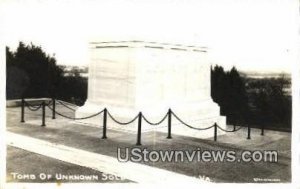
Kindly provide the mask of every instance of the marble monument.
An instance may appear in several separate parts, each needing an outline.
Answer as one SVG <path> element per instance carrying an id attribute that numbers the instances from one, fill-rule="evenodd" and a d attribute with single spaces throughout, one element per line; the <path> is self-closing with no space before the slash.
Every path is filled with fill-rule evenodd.
<path id="1" fill-rule="evenodd" d="M 170 107 L 182 120 L 189 124 L 199 128 L 207 127 L 217 122 L 220 127 L 226 128 L 226 117 L 220 115 L 220 107 L 211 99 L 210 64 L 207 57 L 207 48 L 203 47 L 189 46 L 185 46 L 178 44 L 157 43 L 153 42 L 133 41 L 121 41 L 117 42 L 90 42 L 90 56 L 88 84 L 88 97 L 84 105 L 76 111 L 76 117 L 82 117 L 94 114 L 106 107 L 116 119 L 123 122 L 129 121 L 133 118 L 140 112 L 151 122 L 157 122 L 165 115 Z M 202 136 L 211 137 L 213 134 L 213 129 L 206 131 L 199 131 L 191 129 L 181 124 L 173 117 L 172 120 L 174 126 L 171 133 L 190 136 Z M 137 121 L 127 126 L 120 126 L 108 118 L 108 128 L 132 132 L 136 133 Z M 164 122 L 158 126 L 151 126 L 143 121 L 142 128 L 143 131 L 156 129 L 160 131 L 167 132 L 167 121 Z M 90 125 L 102 127 L 102 115 L 92 118 L 80 121 Z"/>

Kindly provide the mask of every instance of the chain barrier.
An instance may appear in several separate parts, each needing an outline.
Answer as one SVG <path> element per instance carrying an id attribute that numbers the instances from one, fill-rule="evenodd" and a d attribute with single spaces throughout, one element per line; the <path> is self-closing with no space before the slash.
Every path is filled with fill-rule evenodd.
<path id="1" fill-rule="evenodd" d="M 23 123 L 25 122 L 24 115 L 24 108 L 26 107 L 32 111 L 36 111 L 42 108 L 42 126 L 46 126 L 45 121 L 46 114 L 45 107 L 47 106 L 52 112 L 52 119 L 55 119 L 55 113 L 65 118 L 73 120 L 79 120 L 88 119 L 94 117 L 103 113 L 103 134 L 102 138 L 105 139 L 107 138 L 106 134 L 107 120 L 107 115 L 116 123 L 122 125 L 127 125 L 132 123 L 138 119 L 137 141 L 136 145 L 141 145 L 141 138 L 142 120 L 146 121 L 149 125 L 159 125 L 168 118 L 168 134 L 167 139 L 173 138 L 171 137 L 172 115 L 182 124 L 188 128 L 200 131 L 206 130 L 214 128 L 214 141 L 217 141 L 218 134 L 217 130 L 219 129 L 225 132 L 236 132 L 243 128 L 240 126 L 237 130 L 235 125 L 233 126 L 233 130 L 227 130 L 220 127 L 215 121 L 211 126 L 204 128 L 198 128 L 190 125 L 185 122 L 180 118 L 170 109 L 168 111 L 164 117 L 160 121 L 156 122 L 151 122 L 140 112 L 131 120 L 127 122 L 123 122 L 116 120 L 106 108 L 101 111 L 89 116 L 79 118 L 73 117 L 68 116 L 56 111 L 55 107 L 56 103 L 54 98 L 52 98 L 52 101 L 50 101 L 46 104 L 44 99 L 41 104 L 37 105 L 32 105 L 27 102 L 22 98 L 21 115 L 21 122 Z M 248 126 L 247 139 L 251 139 L 251 129 L 249 124 Z M 60 104 L 69 109 L 75 112 L 75 110 L 62 102 L 57 100 Z M 263 135 L 264 130 L 263 126 L 262 128 L 261 135 Z M 202 120 L 206 120 L 209 118 L 201 119 Z"/>
<path id="2" fill-rule="evenodd" d="M 44 104 L 47 106 L 53 105 L 52 104 L 52 100 L 50 100 L 48 104 Z"/>
<path id="3" fill-rule="evenodd" d="M 159 121 L 155 123 L 150 122 L 147 118 L 146 120 L 146 118 L 143 114 L 142 117 L 148 124 L 155 126 L 160 124 L 168 117 L 168 113 L 166 113 L 166 115 Z"/>
<path id="4" fill-rule="evenodd" d="M 74 109 L 67 105 L 62 102 L 63 101 L 57 100 L 58 103 L 69 109 L 73 111 L 76 111 L 76 109 Z"/>
<path id="5" fill-rule="evenodd" d="M 214 127 L 214 125 L 204 128 L 197 128 L 190 125 L 186 123 L 182 120 L 172 111 L 171 112 L 175 118 L 179 121 L 184 125 L 192 129 L 199 130 L 206 130 L 210 129 Z"/>
<path id="6" fill-rule="evenodd" d="M 55 113 L 65 118 L 75 120 L 81 120 L 91 118 L 101 114 L 102 112 L 103 114 L 104 108 L 103 110 L 99 112 L 89 116 L 85 117 L 78 118 L 74 117 L 67 116 L 58 112 L 55 110 Z M 47 106 L 50 110 L 54 110 L 50 107 L 52 106 Z"/>
<path id="7" fill-rule="evenodd" d="M 226 130 L 217 125 L 217 127 L 221 130 L 225 132 L 235 132 L 239 131 L 242 127 L 240 127 L 237 129 L 230 130 Z"/>
<path id="8" fill-rule="evenodd" d="M 24 102 L 25 104 L 28 109 L 32 111 L 36 111 L 40 109 L 42 107 L 42 103 L 38 105 L 34 106 L 35 105 L 31 105 L 25 101 Z"/>
<path id="9" fill-rule="evenodd" d="M 238 131 L 244 127 L 242 127 L 241 126 L 237 129 L 235 129 L 235 132 Z"/>
<path id="10" fill-rule="evenodd" d="M 131 120 L 127 122 L 122 122 L 115 119 L 107 109 L 104 109 L 101 111 L 89 116 L 79 118 L 73 117 L 68 116 L 56 111 L 55 108 L 55 101 L 51 101 L 47 104 L 46 105 L 44 100 L 40 105 L 32 105 L 27 102 L 23 100 L 24 103 L 22 107 L 22 113 L 21 122 L 24 122 L 24 107 L 26 107 L 30 110 L 32 111 L 36 111 L 43 107 L 43 113 L 44 115 L 44 107 L 47 106 L 51 111 L 52 109 L 53 115 L 55 113 L 65 118 L 75 120 L 79 120 L 88 119 L 94 117 L 103 113 L 104 111 L 104 116 L 105 124 L 106 126 L 106 115 L 107 115 L 116 123 L 122 125 L 127 125 L 132 123 L 139 118 L 139 127 L 141 127 L 141 123 L 142 119 L 151 125 L 158 125 L 165 121 L 168 116 L 169 118 L 169 126 L 167 127 L 170 127 L 171 119 L 171 115 L 172 115 L 182 124 L 191 129 L 202 131 L 200 130 L 207 130 L 212 128 L 216 129 L 214 131 L 215 142 L 217 139 L 217 129 L 219 129 L 225 132 L 236 132 L 243 128 L 244 127 L 240 127 L 236 129 L 234 125 L 233 130 L 228 130 L 224 129 L 215 123 L 212 125 L 208 127 L 204 128 L 198 128 L 190 125 L 185 122 L 171 110 L 169 108 L 169 110 L 163 118 L 159 121 L 154 123 L 149 121 L 141 112 L 138 114 Z M 57 100 L 58 103 L 69 109 L 73 111 L 77 111 L 74 109 L 65 104 L 61 101 Z M 250 128 L 248 125 L 248 135 L 247 139 L 250 139 Z M 42 126 L 45 126 L 45 116 L 43 115 L 43 122 Z M 169 135 L 171 134 L 170 132 L 170 128 L 168 128 L 169 130 Z M 53 109 L 51 106 L 49 105 L 53 105 Z M 207 118 L 206 118 L 202 120 L 209 119 Z"/>
<path id="11" fill-rule="evenodd" d="M 109 111 L 107 111 L 107 113 L 112 120 L 117 123 L 121 125 L 127 125 L 134 122 L 137 118 L 138 118 L 139 114 L 131 120 L 127 122 L 121 122 L 117 120 L 111 115 Z"/>

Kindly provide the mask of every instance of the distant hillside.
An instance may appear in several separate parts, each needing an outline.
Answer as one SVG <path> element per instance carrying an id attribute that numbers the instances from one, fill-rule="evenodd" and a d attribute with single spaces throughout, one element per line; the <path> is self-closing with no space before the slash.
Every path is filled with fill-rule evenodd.
<path id="1" fill-rule="evenodd" d="M 67 65 L 69 66 L 60 65 L 60 68 L 64 70 L 64 76 L 71 76 L 75 74 L 73 73 L 77 73 L 82 77 L 87 78 L 88 76 L 88 67 L 86 66 L 73 66 Z"/>
<path id="2" fill-rule="evenodd" d="M 239 71 L 239 73 L 242 77 L 253 78 L 259 79 L 266 78 L 278 78 L 283 76 L 288 79 L 292 78 L 290 73 L 282 72 L 250 72 L 252 71 L 247 72 L 243 71 Z"/>
<path id="3" fill-rule="evenodd" d="M 246 85 L 246 89 L 248 93 L 256 93 L 259 91 L 260 91 L 262 83 L 270 83 L 278 85 L 280 83 L 282 83 L 283 87 L 283 90 L 286 96 L 290 96 L 292 95 L 291 82 L 291 74 L 287 73 L 273 73 L 253 72 L 239 72 L 239 73 L 244 79 Z"/>

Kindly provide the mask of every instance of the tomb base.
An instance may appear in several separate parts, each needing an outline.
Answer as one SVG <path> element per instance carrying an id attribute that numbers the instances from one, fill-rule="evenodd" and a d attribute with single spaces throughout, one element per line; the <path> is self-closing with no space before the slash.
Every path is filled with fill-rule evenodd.
<path id="1" fill-rule="evenodd" d="M 226 116 L 219 116 L 219 106 L 212 101 L 209 100 L 201 103 L 179 106 L 171 108 L 174 114 L 184 122 L 189 125 L 196 128 L 206 128 L 211 126 L 216 122 L 221 128 L 226 129 Z M 158 107 L 145 108 L 141 108 L 113 106 L 106 107 L 87 101 L 84 106 L 80 107 L 76 112 L 76 117 L 78 118 L 87 117 L 96 113 L 106 108 L 113 117 L 118 121 L 124 123 L 129 122 L 137 116 L 141 111 L 148 121 L 152 123 L 157 123 L 164 118 L 168 111 L 169 107 L 157 108 Z M 198 130 L 190 128 L 181 123 L 173 114 L 171 119 L 172 129 L 171 131 L 172 135 L 179 135 L 200 138 L 209 138 L 214 136 L 214 127 L 206 130 Z M 112 120 L 108 114 L 107 116 L 107 129 L 116 130 L 131 133 L 137 133 L 138 119 L 127 125 L 121 125 Z M 142 132 L 157 131 L 166 133 L 167 137 L 168 127 L 167 129 L 168 121 L 167 116 L 164 121 L 157 125 L 149 125 L 143 118 L 142 123 Z M 99 127 L 103 127 L 103 113 L 94 117 L 76 121 L 82 123 L 88 126 Z M 218 129 L 218 135 L 225 133 Z"/>

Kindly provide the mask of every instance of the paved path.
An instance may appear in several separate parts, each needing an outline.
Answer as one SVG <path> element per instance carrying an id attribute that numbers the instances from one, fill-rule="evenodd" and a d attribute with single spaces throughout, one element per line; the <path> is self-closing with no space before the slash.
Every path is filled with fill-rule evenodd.
<path id="1" fill-rule="evenodd" d="M 41 140 L 30 137 L 20 135 L 9 132 L 7 132 L 6 135 L 8 145 L 23 149 L 32 152 L 56 159 L 66 162 L 100 171 L 103 171 L 110 174 L 119 176 L 140 183 L 161 183 L 165 182 L 174 183 L 178 182 L 193 183 L 204 183 L 200 179 L 194 178 L 176 173 L 157 168 L 135 163 L 130 162 L 124 163 L 120 162 L 115 158 L 108 156 L 90 152 L 70 147 Z"/>
<path id="2" fill-rule="evenodd" d="M 60 184 L 64 182 L 78 183 L 82 182 L 97 183 L 127 183 L 132 181 L 113 175 L 99 171 L 62 161 L 18 148 L 10 146 L 7 146 L 7 158 L 9 159 L 9 163 L 7 163 L 7 176 L 6 181 L 9 183 L 19 182 L 26 183 L 54 183 Z M 33 162 L 36 166 L 31 165 Z M 47 177 L 43 176 L 47 175 Z"/>

